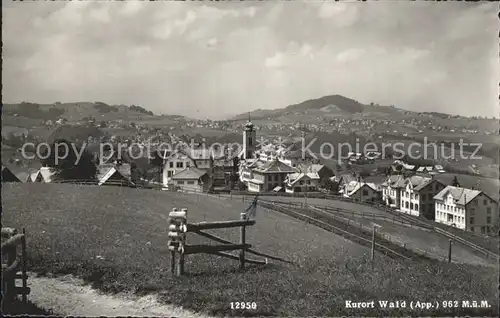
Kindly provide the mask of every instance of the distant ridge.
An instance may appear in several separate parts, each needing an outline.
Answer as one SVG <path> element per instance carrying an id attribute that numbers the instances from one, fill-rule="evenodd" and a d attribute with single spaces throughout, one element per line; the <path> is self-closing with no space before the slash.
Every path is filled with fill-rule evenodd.
<path id="1" fill-rule="evenodd" d="M 268 110 L 264 109 L 258 109 L 251 112 L 250 114 L 253 119 L 263 119 L 271 117 L 285 116 L 294 113 L 304 113 L 308 111 L 320 111 L 333 113 L 337 113 L 341 115 L 349 115 L 361 113 L 375 112 L 382 113 L 400 113 L 405 111 L 392 106 L 382 106 L 375 104 L 365 105 L 353 99 L 336 94 L 325 96 L 315 99 L 310 99 L 297 104 L 290 105 L 284 108 Z M 233 116 L 230 120 L 243 120 L 248 118 L 248 113 Z"/>

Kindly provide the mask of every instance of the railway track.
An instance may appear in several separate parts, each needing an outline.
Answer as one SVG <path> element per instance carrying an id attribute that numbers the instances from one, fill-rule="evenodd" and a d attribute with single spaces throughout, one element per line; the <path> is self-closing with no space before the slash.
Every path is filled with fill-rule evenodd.
<path id="1" fill-rule="evenodd" d="M 374 214 L 370 215 L 370 214 L 365 215 L 361 213 L 333 207 L 312 205 L 305 205 L 302 203 L 265 200 L 259 199 L 269 204 L 273 204 L 286 207 L 300 211 L 304 211 L 313 208 L 318 212 L 329 214 L 330 217 L 342 223 L 353 224 L 358 223 L 347 217 L 353 215 L 375 220 L 379 219 L 395 223 L 401 222 L 405 226 L 409 226 L 429 232 L 431 231 L 437 234 L 445 237 L 469 249 L 479 255 L 488 259 L 500 259 L 499 255 L 490 251 L 487 249 L 471 242 L 439 227 L 433 225 L 431 221 L 425 221 L 413 216 L 408 215 L 393 211 L 389 212 L 389 213 L 393 214 L 396 219 L 392 219 Z M 437 255 L 433 255 L 427 251 L 419 250 L 418 254 L 428 256 L 440 260 L 444 257 Z M 393 241 L 391 245 L 397 245 Z M 363 227 L 359 222 L 358 226 Z M 397 219 L 399 222 L 393 222 Z"/>
<path id="2" fill-rule="evenodd" d="M 353 222 L 345 222 L 330 215 L 321 213 L 312 209 L 304 209 L 292 207 L 271 202 L 260 200 L 259 204 L 261 207 L 276 211 L 317 226 L 346 238 L 361 245 L 371 247 L 373 231 L 360 227 Z M 388 256 L 394 259 L 400 259 L 407 260 L 415 258 L 421 258 L 430 259 L 430 258 L 408 249 L 402 245 L 398 245 L 385 239 L 382 235 L 376 233 L 375 250 Z"/>

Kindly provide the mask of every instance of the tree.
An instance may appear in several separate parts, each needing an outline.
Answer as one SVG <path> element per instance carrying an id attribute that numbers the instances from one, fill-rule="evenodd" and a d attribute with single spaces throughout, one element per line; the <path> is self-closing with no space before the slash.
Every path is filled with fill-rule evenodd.
<path id="1" fill-rule="evenodd" d="M 154 167 L 159 168 L 163 166 L 163 163 L 164 159 L 162 153 L 161 155 L 159 150 L 158 150 L 151 152 L 151 158 L 150 156 L 149 163 Z"/>
<path id="2" fill-rule="evenodd" d="M 41 157 L 46 158 L 41 160 L 41 163 L 45 166 L 50 167 L 52 172 L 54 172 L 54 180 L 87 180 L 91 181 L 96 180 L 97 168 L 93 159 L 93 155 L 87 150 L 75 145 L 64 139 L 57 139 L 51 144 L 49 148 L 45 150 Z M 81 153 L 81 157 L 78 157 L 77 153 Z M 56 153 L 57 155 L 57 162 L 56 159 Z"/>
<path id="3" fill-rule="evenodd" d="M 239 179 L 238 185 L 238 189 L 241 191 L 246 191 L 247 189 L 247 188 L 246 184 L 242 182 Z"/>

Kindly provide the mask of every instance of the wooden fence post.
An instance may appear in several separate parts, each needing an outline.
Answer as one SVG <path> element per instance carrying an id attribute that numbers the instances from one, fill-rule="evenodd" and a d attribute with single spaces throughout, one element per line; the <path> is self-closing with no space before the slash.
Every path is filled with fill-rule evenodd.
<path id="1" fill-rule="evenodd" d="M 187 228 L 187 209 L 183 208 L 180 212 L 177 208 L 173 208 L 169 215 L 169 249 L 171 252 L 171 272 L 177 274 L 175 275 L 180 276 L 184 274 L 184 247 Z M 179 253 L 179 257 L 177 259 L 175 253 Z"/>
<path id="2" fill-rule="evenodd" d="M 185 233 L 183 233 L 182 238 L 181 244 L 181 248 L 179 258 L 178 276 L 180 276 L 184 274 L 184 263 L 185 265 L 184 251 L 185 237 Z M 188 212 L 187 208 L 184 208 L 180 210 L 185 213 L 185 218 L 183 222 L 182 221 L 182 225 L 187 226 L 187 212 Z"/>
<path id="3" fill-rule="evenodd" d="M 174 274 L 175 274 L 176 256 L 175 250 L 170 252 L 171 256 L 171 273 Z"/>
<path id="4" fill-rule="evenodd" d="M 4 278 L 6 290 L 4 292 L 4 296 L 7 296 L 7 299 L 11 300 L 11 299 L 16 297 L 15 292 L 15 276 L 16 272 L 12 275 L 8 275 L 10 276 L 8 278 Z M 7 266 L 10 267 L 16 260 L 17 253 L 17 249 L 15 245 L 14 245 L 7 247 L 3 250 L 8 250 L 6 251 L 7 261 Z"/>
<path id="5" fill-rule="evenodd" d="M 240 252 L 239 258 L 240 266 L 240 270 L 243 270 L 245 266 L 245 250 L 243 247 Z M 242 244 L 242 245 L 246 244 L 245 239 L 246 234 L 246 230 L 245 226 L 241 226 L 240 229 L 240 244 Z M 242 220 L 246 220 L 246 213 L 241 213 L 240 215 L 240 219 Z"/>
<path id="6" fill-rule="evenodd" d="M 448 263 L 451 263 L 452 246 L 452 241 L 453 240 L 449 239 L 449 243 L 448 256 Z"/>
<path id="7" fill-rule="evenodd" d="M 184 273 L 184 254 L 182 250 L 179 254 L 179 258 L 176 260 L 178 260 L 177 267 L 177 276 L 182 276 Z"/>

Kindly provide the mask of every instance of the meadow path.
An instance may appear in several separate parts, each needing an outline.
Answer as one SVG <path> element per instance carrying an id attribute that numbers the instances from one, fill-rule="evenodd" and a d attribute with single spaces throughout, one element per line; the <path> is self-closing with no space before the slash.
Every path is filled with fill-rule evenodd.
<path id="1" fill-rule="evenodd" d="M 150 295 L 142 297 L 133 296 L 129 294 L 105 295 L 84 284 L 82 280 L 76 278 L 70 275 L 55 278 L 41 277 L 36 277 L 31 274 L 28 282 L 31 289 L 31 293 L 27 298 L 36 306 L 45 310 L 52 310 L 56 315 L 89 316 L 106 316 L 110 317 L 117 316 L 166 317 L 208 318 L 208 316 L 194 313 L 176 306 L 161 304 L 157 301 L 155 295 Z"/>

